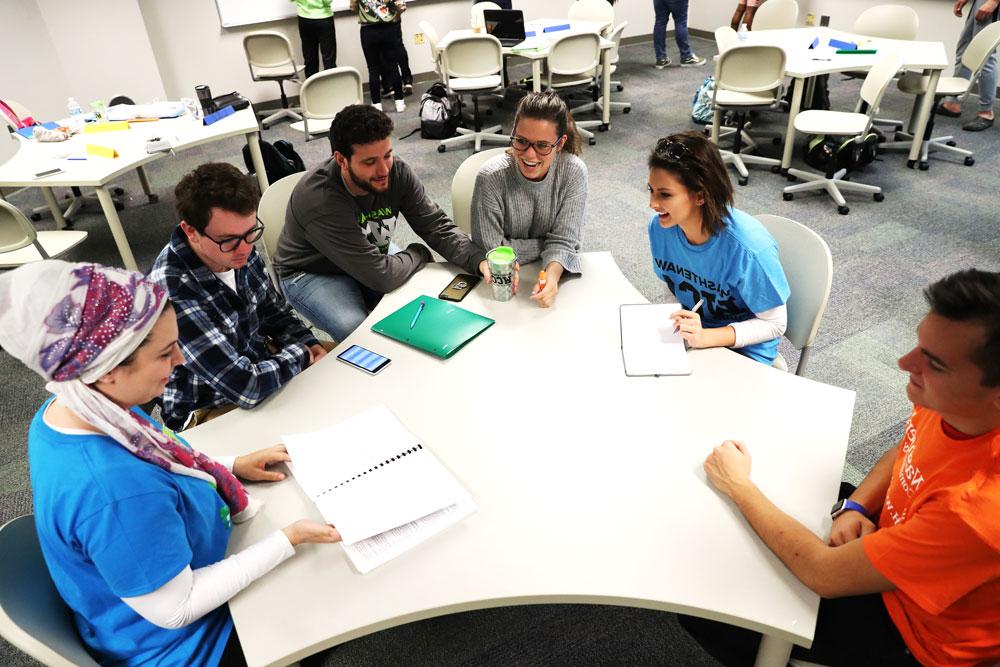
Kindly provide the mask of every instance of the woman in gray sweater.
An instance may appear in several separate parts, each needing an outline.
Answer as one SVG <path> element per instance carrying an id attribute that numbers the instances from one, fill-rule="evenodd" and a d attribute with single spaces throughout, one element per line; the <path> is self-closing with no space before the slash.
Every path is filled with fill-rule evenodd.
<path id="1" fill-rule="evenodd" d="M 531 296 L 542 308 L 554 304 L 563 272 L 580 273 L 579 255 L 587 195 L 587 168 L 579 157 L 582 142 L 566 104 L 554 93 L 530 93 L 521 100 L 516 111 L 510 149 L 485 163 L 478 174 L 472 197 L 472 236 L 475 243 L 486 251 L 501 245 L 513 246 L 520 264 L 541 260 L 544 277 L 535 283 Z M 488 282 L 490 277 L 487 263 L 483 260 L 480 269 Z"/>

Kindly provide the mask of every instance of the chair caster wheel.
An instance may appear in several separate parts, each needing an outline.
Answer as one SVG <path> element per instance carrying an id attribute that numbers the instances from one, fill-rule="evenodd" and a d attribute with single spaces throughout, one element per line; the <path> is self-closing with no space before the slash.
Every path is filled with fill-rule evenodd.
<path id="1" fill-rule="evenodd" d="M 783 193 L 783 200 L 786 201 L 792 201 L 794 198 L 794 194 L 792 193 Z"/>
<path id="2" fill-rule="evenodd" d="M 873 198 L 875 202 L 880 202 L 884 201 L 885 197 L 883 193 L 873 193 Z"/>
<path id="3" fill-rule="evenodd" d="M 842 215 L 847 215 L 849 212 L 849 207 L 847 206 L 838 206 L 838 213 Z"/>
<path id="4" fill-rule="evenodd" d="M 595 145 L 596 145 L 596 139 L 592 137 L 590 139 L 589 137 L 588 144 L 592 146 Z"/>
<path id="5" fill-rule="evenodd" d="M 623 113 L 625 114 L 629 114 L 631 110 L 631 107 L 626 107 L 623 109 Z"/>
<path id="6" fill-rule="evenodd" d="M 446 150 L 446 146 L 442 145 L 440 145 L 437 147 L 437 151 L 440 153 L 444 153 Z"/>
<path id="7" fill-rule="evenodd" d="M 266 123 L 262 123 L 261 126 L 262 130 L 266 130 L 270 129 L 270 125 Z"/>
<path id="8" fill-rule="evenodd" d="M 156 203 L 160 200 L 157 194 L 150 194 L 148 197 L 148 202 L 151 203 Z"/>
<path id="9" fill-rule="evenodd" d="M 122 196 L 125 194 L 125 190 L 120 187 L 116 187 L 111 190 L 113 191 L 112 192 L 113 196 Z"/>
<path id="10" fill-rule="evenodd" d="M 624 90 L 624 86 L 621 84 L 617 84 L 616 89 L 617 92 L 623 92 Z"/>
<path id="11" fill-rule="evenodd" d="M 781 171 L 780 165 L 775 165 L 771 167 L 771 172 L 775 174 L 779 174 Z"/>
<path id="12" fill-rule="evenodd" d="M 976 163 L 974 157 L 968 156 L 964 158 L 964 162 L 965 166 L 972 166 Z"/>
<path id="13" fill-rule="evenodd" d="M 739 178 L 738 179 L 738 184 L 741 186 L 746 186 L 748 182 L 748 177 L 741 177 Z"/>
<path id="14" fill-rule="evenodd" d="M 42 218 L 41 214 L 37 213 L 33 213 L 29 216 L 31 221 L 37 222 L 41 220 Z"/>
<path id="15" fill-rule="evenodd" d="M 609 128 L 609 124 L 602 124 L 598 126 L 598 130 L 601 132 L 607 132 Z"/>
<path id="16" fill-rule="evenodd" d="M 114 207 L 116 211 L 122 211 L 126 208 L 125 207 L 124 203 L 116 202 L 115 201 L 114 206 Z"/>
<path id="17" fill-rule="evenodd" d="M 916 160 L 907 160 L 907 167 L 913 169 L 915 166 L 917 162 Z"/>
<path id="18" fill-rule="evenodd" d="M 929 163 L 925 161 L 921 161 L 919 164 L 919 170 L 924 171 L 930 170 L 929 169 Z"/>
<path id="19" fill-rule="evenodd" d="M 951 146 L 953 147 L 957 145 L 955 141 L 948 141 L 947 140 L 946 145 Z"/>

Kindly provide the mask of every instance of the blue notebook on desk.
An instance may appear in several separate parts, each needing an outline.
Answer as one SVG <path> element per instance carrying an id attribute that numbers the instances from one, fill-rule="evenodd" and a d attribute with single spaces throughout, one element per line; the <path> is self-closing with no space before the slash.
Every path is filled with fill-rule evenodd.
<path id="1" fill-rule="evenodd" d="M 494 320 L 464 309 L 452 303 L 428 296 L 419 296 L 372 326 L 371 330 L 444 359 L 448 358 L 485 330 L 494 324 Z"/>
<path id="2" fill-rule="evenodd" d="M 34 129 L 38 125 L 34 126 L 24 127 L 16 130 L 17 133 L 23 137 L 29 139 L 33 138 Z M 43 127 L 51 130 L 59 127 L 57 123 L 53 122 L 48 122 L 39 124 Z"/>

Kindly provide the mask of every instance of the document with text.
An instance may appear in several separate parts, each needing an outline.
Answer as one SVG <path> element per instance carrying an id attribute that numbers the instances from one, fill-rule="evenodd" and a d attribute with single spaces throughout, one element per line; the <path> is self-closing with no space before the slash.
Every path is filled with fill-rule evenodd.
<path id="1" fill-rule="evenodd" d="M 317 507 L 325 520 L 337 528 L 343 539 L 345 551 L 358 571 L 364 573 L 391 559 L 475 511 L 477 507 L 471 496 L 425 445 L 406 429 L 386 406 L 380 404 L 329 428 L 314 432 L 281 436 L 292 460 L 289 466 L 298 483 Z"/>
<path id="2" fill-rule="evenodd" d="M 669 315 L 681 308 L 680 304 L 625 304 L 620 306 L 620 323 L 622 355 L 626 376 L 689 375 L 691 370 L 684 341 L 680 334 L 674 332 L 675 326 Z"/>

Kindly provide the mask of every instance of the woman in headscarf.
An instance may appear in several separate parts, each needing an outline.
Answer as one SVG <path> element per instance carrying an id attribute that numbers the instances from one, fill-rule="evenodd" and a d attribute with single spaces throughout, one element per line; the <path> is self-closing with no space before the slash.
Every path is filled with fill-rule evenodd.
<path id="1" fill-rule="evenodd" d="M 284 476 L 266 468 L 289 458 L 282 445 L 218 462 L 196 451 L 137 407 L 159 396 L 173 368 L 183 361 L 177 345 L 177 321 L 163 291 L 138 273 L 94 265 L 45 260 L 0 275 L 0 346 L 45 379 L 52 394 L 36 414 L 29 429 L 29 459 L 37 533 L 53 582 L 72 611 L 81 637 L 101 663 L 180 665 L 241 664 L 244 659 L 225 602 L 294 553 L 294 545 L 307 542 L 335 542 L 341 538 L 333 526 L 300 520 L 231 556 L 224 557 L 232 523 L 250 519 L 258 508 L 235 475 L 251 481 L 277 481 Z"/>

